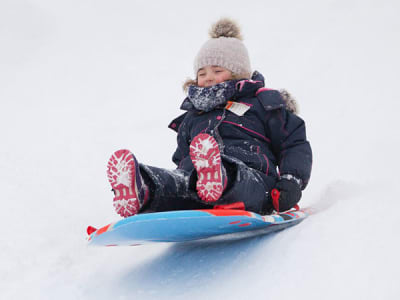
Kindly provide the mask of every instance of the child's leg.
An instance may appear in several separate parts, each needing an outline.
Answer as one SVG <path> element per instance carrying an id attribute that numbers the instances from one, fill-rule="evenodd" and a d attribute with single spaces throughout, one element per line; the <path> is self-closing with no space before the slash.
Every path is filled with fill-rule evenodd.
<path id="1" fill-rule="evenodd" d="M 146 184 L 149 188 L 149 199 L 148 204 L 144 206 L 142 212 L 147 210 L 155 212 L 177 210 L 200 209 L 205 209 L 212 208 L 212 206 L 199 202 L 200 200 L 195 191 L 192 173 L 180 169 L 170 170 L 144 165 L 140 164 L 140 170 Z"/>
<path id="2" fill-rule="evenodd" d="M 207 209 L 217 205 L 233 204 L 242 202 L 246 210 L 261 213 L 269 213 L 272 209 L 272 203 L 268 194 L 275 183 L 275 179 L 248 167 L 239 160 L 225 156 L 221 158 L 218 150 L 218 157 L 215 161 L 215 153 L 211 151 L 209 157 L 215 162 L 217 167 L 205 168 L 197 168 L 192 173 L 182 170 L 168 170 L 139 164 L 133 154 L 127 150 L 119 150 L 113 154 L 108 163 L 108 177 L 115 194 L 114 201 L 114 207 L 121 216 L 127 217 L 146 210 L 155 211 L 163 211 L 193 209 Z M 198 185 L 207 185 L 208 178 L 213 187 L 217 186 L 219 192 L 222 188 L 223 194 L 215 201 L 204 201 L 201 197 L 203 191 Z"/>
<path id="3" fill-rule="evenodd" d="M 223 155 L 221 160 L 226 170 L 227 184 L 221 197 L 216 202 L 204 202 L 198 195 L 198 190 L 196 193 L 196 187 L 199 177 L 196 171 L 188 172 L 180 169 L 172 170 L 168 170 L 144 165 L 140 165 L 140 170 L 143 178 L 150 191 L 148 204 L 143 207 L 143 210 L 148 209 L 155 212 L 162 211 L 192 209 L 209 209 L 216 205 L 234 204 L 242 201 L 245 209 L 251 211 L 264 214 L 272 212 L 272 201 L 270 200 L 269 193 L 275 184 L 275 179 L 247 166 L 242 162 L 234 158 L 228 157 Z"/>
<path id="4" fill-rule="evenodd" d="M 252 211 L 257 213 L 266 214 L 271 213 L 273 209 L 272 202 L 269 193 L 275 185 L 276 179 L 257 170 L 248 167 L 241 161 L 231 157 L 222 155 L 222 159 L 226 169 L 229 183 L 221 198 L 217 204 L 230 204 L 239 202 L 243 202 L 246 210 Z"/>
<path id="5" fill-rule="evenodd" d="M 190 156 L 196 171 L 194 175 L 196 182 L 196 187 L 199 200 L 207 204 L 229 207 L 243 207 L 247 210 L 260 213 L 267 213 L 272 211 L 272 203 L 268 194 L 275 185 L 275 179 L 247 166 L 242 162 L 234 158 L 225 156 L 220 153 L 218 144 L 212 135 L 205 134 L 199 134 L 192 141 L 190 147 Z"/>

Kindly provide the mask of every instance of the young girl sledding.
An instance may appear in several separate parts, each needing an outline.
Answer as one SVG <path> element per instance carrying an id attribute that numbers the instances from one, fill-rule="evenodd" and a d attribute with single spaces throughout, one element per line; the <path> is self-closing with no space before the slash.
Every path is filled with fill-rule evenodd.
<path id="1" fill-rule="evenodd" d="M 264 87 L 264 77 L 256 71 L 252 72 L 248 53 L 242 41 L 239 27 L 232 20 L 222 19 L 212 26 L 209 39 L 201 48 L 194 61 L 195 80 L 185 82 L 186 97 L 180 108 L 186 112 L 172 121 L 169 127 L 177 132 L 177 148 L 172 158 L 177 167 L 174 171 L 141 164 L 129 150 L 118 150 L 109 159 L 107 174 L 114 193 L 114 207 L 119 215 L 126 217 L 143 212 L 152 212 L 193 209 L 226 208 L 244 209 L 263 214 L 288 210 L 298 203 L 310 177 L 312 161 L 312 152 L 306 137 L 304 121 L 296 115 L 296 106 L 288 93 Z"/>

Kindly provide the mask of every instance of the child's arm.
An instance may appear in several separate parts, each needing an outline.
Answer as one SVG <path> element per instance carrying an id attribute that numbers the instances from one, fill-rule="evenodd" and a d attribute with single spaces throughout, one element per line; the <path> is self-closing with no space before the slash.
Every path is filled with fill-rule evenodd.
<path id="1" fill-rule="evenodd" d="M 307 185 L 310 177 L 312 165 L 312 151 L 309 143 L 306 137 L 305 123 L 301 118 L 286 109 L 286 105 L 278 91 L 264 91 L 259 98 L 266 111 L 265 123 L 266 133 L 271 141 L 271 147 L 273 152 L 277 159 L 279 171 L 281 177 L 275 188 L 280 191 L 279 206 L 279 210 L 283 211 L 292 208 L 301 199 L 301 192 Z"/>
<path id="2" fill-rule="evenodd" d="M 265 110 L 265 128 L 267 137 L 271 140 L 271 148 L 278 161 L 279 172 L 281 176 L 288 174 L 297 178 L 302 189 L 306 187 L 311 173 L 312 157 L 312 153 L 310 145 L 306 137 L 305 123 L 300 117 L 292 113 L 286 109 L 286 104 L 278 91 L 274 90 L 268 90 L 259 94 L 258 97 Z"/>
<path id="3" fill-rule="evenodd" d="M 305 188 L 310 178 L 312 163 L 312 151 L 308 140 L 307 142 L 305 125 L 304 121 L 299 117 L 282 108 L 277 110 L 271 111 L 267 123 L 267 127 L 270 133 L 272 149 L 278 160 L 278 166 L 281 177 L 286 177 L 290 179 L 290 175 L 294 176 L 293 180 L 298 182 L 302 190 Z"/>

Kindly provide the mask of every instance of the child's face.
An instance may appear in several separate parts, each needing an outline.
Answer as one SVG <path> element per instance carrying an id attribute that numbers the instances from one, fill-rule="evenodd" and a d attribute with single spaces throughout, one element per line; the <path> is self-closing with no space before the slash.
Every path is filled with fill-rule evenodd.
<path id="1" fill-rule="evenodd" d="M 218 66 L 206 66 L 198 70 L 197 77 L 197 83 L 199 87 L 207 87 L 212 86 L 225 81 L 232 79 L 232 72 L 222 67 Z"/>

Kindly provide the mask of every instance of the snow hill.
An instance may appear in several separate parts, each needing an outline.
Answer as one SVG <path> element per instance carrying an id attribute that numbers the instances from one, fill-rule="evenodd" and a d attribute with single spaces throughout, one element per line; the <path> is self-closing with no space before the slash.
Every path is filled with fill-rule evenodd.
<path id="1" fill-rule="evenodd" d="M 1 0 L 0 5 L 0 284 L 0 299 L 204 299 L 398 299 L 400 278 L 398 196 L 400 139 L 398 132 L 400 48 L 399 2 L 395 1 L 218 1 L 181 1 Z M 192 76 L 192 60 L 206 38 L 209 26 L 221 16 L 234 17 L 241 25 L 253 67 L 265 75 L 270 88 L 286 88 L 297 98 L 314 152 L 314 162 L 312 179 L 302 201 L 302 206 L 318 206 L 322 210 L 299 225 L 278 234 L 237 242 L 147 246 L 127 248 L 90 248 L 86 247 L 85 230 L 87 225 L 102 226 L 119 218 L 113 211 L 111 191 L 105 175 L 106 163 L 112 151 L 121 148 L 130 148 L 142 163 L 173 169 L 171 157 L 175 147 L 175 133 L 166 127 L 171 119 L 180 113 L 179 106 L 184 97 L 180 86 L 186 78 Z"/>

